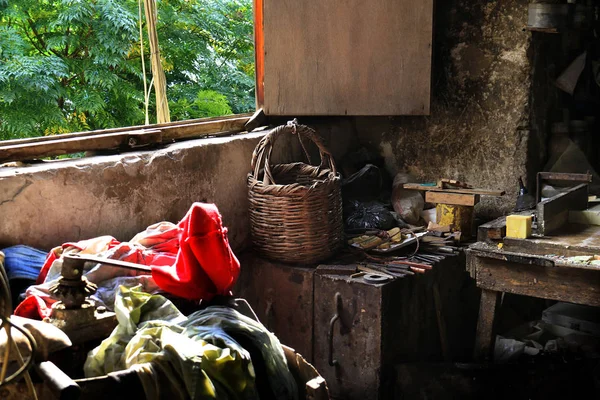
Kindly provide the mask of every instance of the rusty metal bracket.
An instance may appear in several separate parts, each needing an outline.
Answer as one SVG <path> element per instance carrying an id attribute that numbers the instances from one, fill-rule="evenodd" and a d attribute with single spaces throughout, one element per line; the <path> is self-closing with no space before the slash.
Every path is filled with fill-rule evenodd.
<path id="1" fill-rule="evenodd" d="M 541 198 L 542 182 L 545 181 L 558 181 L 567 182 L 584 183 L 588 183 L 588 184 L 592 182 L 592 176 L 589 171 L 586 174 L 570 173 L 542 172 L 538 172 L 536 179 L 536 204 L 540 202 Z"/>
<path id="2" fill-rule="evenodd" d="M 333 358 L 333 343 L 334 329 L 335 323 L 341 316 L 343 304 L 341 295 L 338 291 L 334 296 L 334 300 L 336 308 L 336 313 L 332 318 L 330 322 L 329 331 L 329 351 L 328 360 L 330 366 L 335 366 L 339 365 L 339 362 Z"/>

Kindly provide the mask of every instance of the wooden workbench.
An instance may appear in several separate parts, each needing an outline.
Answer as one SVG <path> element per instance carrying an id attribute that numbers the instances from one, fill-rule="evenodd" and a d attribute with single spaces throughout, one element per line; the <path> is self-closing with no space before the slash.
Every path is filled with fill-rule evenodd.
<path id="1" fill-rule="evenodd" d="M 564 257 L 588 255 L 600 255 L 600 226 L 573 225 L 566 225 L 559 234 L 551 237 L 535 237 L 527 239 L 511 239 L 505 238 L 502 242 L 480 241 L 471 246 L 467 251 L 467 268 L 481 290 L 482 290 L 475 348 L 475 358 L 480 359 L 490 358 L 493 351 L 495 339 L 494 324 L 495 314 L 503 292 L 600 307 L 600 267 L 581 263 L 569 263 Z"/>

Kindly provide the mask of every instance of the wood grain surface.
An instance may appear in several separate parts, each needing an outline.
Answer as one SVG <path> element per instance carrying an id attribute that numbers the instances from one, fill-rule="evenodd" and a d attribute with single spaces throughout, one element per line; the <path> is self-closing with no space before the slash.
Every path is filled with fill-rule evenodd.
<path id="1" fill-rule="evenodd" d="M 448 193 L 432 191 L 427 191 L 425 197 L 425 201 L 430 203 L 469 206 L 475 206 L 480 201 L 480 196 L 476 194 L 468 194 Z"/>
<path id="2" fill-rule="evenodd" d="M 480 263 L 477 267 L 477 286 L 483 289 L 504 292 L 587 305 L 598 307 L 600 303 L 600 271 L 560 267 L 545 267 L 537 265 L 518 264 L 494 259 L 479 259 Z"/>
<path id="3" fill-rule="evenodd" d="M 433 0 L 410 1 L 406 0 L 380 0 L 374 3 L 355 0 L 336 1 L 330 0 L 263 0 L 264 52 L 264 110 L 267 115 L 428 115 L 430 106 L 432 37 L 433 23 Z"/>

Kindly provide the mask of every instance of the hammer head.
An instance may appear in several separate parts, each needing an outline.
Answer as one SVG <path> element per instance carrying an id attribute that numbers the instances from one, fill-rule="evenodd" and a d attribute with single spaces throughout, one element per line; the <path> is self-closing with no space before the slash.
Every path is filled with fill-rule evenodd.
<path id="1" fill-rule="evenodd" d="M 82 277 L 85 261 L 77 256 L 69 255 L 63 255 L 63 263 L 61 271 L 61 275 L 66 279 L 73 280 L 80 280 Z"/>
<path id="2" fill-rule="evenodd" d="M 63 263 L 61 271 L 61 277 L 56 284 L 50 287 L 49 291 L 52 296 L 57 299 L 68 309 L 78 309 L 83 305 L 87 297 L 95 293 L 98 287 L 93 283 L 88 281 L 83 275 L 83 270 L 86 260 L 73 255 L 64 255 L 62 261 Z"/>

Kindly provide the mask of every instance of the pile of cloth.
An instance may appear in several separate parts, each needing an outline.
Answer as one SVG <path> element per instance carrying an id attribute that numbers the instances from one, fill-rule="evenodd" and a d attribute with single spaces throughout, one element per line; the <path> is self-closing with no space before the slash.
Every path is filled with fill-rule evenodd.
<path id="1" fill-rule="evenodd" d="M 102 305 L 111 310 L 119 286 L 132 287 L 140 285 L 145 293 L 156 293 L 163 292 L 192 301 L 209 300 L 215 296 L 228 294 L 239 274 L 240 266 L 228 243 L 227 230 L 222 224 L 222 219 L 215 204 L 194 203 L 186 215 L 177 225 L 169 222 L 161 222 L 150 226 L 144 231 L 136 235 L 128 242 L 120 242 L 111 236 L 103 236 L 74 243 L 66 243 L 50 251 L 40 271 L 35 285 L 29 287 L 25 292 L 26 298 L 15 310 L 15 315 L 35 319 L 42 319 L 50 315 L 52 305 L 56 300 L 49 295 L 49 290 L 61 277 L 62 256 L 68 254 L 94 255 L 98 257 L 126 261 L 153 267 L 151 275 L 142 272 L 109 266 L 101 264 L 91 265 L 86 264 L 84 275 L 88 280 L 98 285 L 98 291 L 92 298 L 97 306 Z"/>
<path id="2" fill-rule="evenodd" d="M 60 279 L 63 255 L 91 255 L 151 266 L 151 274 L 102 264 L 86 265 L 82 274 L 99 287 L 92 301 L 115 312 L 118 324 L 109 337 L 89 353 L 84 366 L 85 377 L 96 377 L 124 370 L 134 370 L 141 382 L 146 399 L 258 399 L 295 400 L 298 396 L 297 385 L 288 367 L 281 343 L 254 316 L 223 305 L 205 306 L 218 298 L 227 297 L 239 274 L 240 266 L 228 243 L 227 230 L 215 205 L 194 203 L 184 218 L 177 224 L 162 222 L 155 224 L 123 243 L 108 235 L 72 243 L 66 243 L 52 250 L 40 266 L 36 283 L 26 290 L 26 297 L 15 310 L 16 315 L 33 319 L 49 317 L 54 300 L 48 290 Z M 10 250 L 9 269 L 14 276 L 32 277 L 39 254 L 31 249 L 16 247 Z M 165 293 L 195 302 L 201 301 L 204 308 L 187 316 L 183 315 L 171 301 L 158 293 Z"/>
<path id="3" fill-rule="evenodd" d="M 276 337 L 257 321 L 229 307 L 223 306 L 210 306 L 185 317 L 166 297 L 144 293 L 140 287 L 128 288 L 120 287 L 115 299 L 115 310 L 119 324 L 108 338 L 88 354 L 84 369 L 86 377 L 95 377 L 127 369 L 135 370 L 143 386 L 146 398 L 157 399 L 167 396 L 171 399 L 264 399 L 293 400 L 298 398 L 296 383 L 288 368 L 281 344 Z"/>

